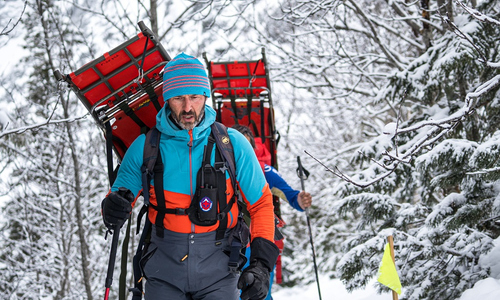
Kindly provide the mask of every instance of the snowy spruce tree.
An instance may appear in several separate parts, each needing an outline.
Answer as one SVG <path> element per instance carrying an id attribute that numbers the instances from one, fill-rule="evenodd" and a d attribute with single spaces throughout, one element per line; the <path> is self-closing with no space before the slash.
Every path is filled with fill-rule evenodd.
<path id="1" fill-rule="evenodd" d="M 343 245 L 345 254 L 337 266 L 338 273 L 348 288 L 352 289 L 363 286 L 376 275 L 387 235 L 393 235 L 395 240 L 396 263 L 403 287 L 403 299 L 455 299 L 479 280 L 488 276 L 489 268 L 480 264 L 481 257 L 488 253 L 500 232 L 499 172 L 498 167 L 499 142 L 498 113 L 500 95 L 499 46 L 500 25 L 497 1 L 482 1 L 475 9 L 461 2 L 441 1 L 442 7 L 437 6 L 439 1 L 431 3 L 424 11 L 432 28 L 421 28 L 430 31 L 422 38 L 426 45 L 425 51 L 393 70 L 386 83 L 377 93 L 375 105 L 383 104 L 392 107 L 384 115 L 386 126 L 379 129 L 380 134 L 366 143 L 362 143 L 350 161 L 351 169 L 330 169 L 330 173 L 345 181 L 331 189 L 339 197 L 331 211 L 337 214 L 324 214 L 324 219 L 341 221 L 337 216 L 350 219 L 355 230 Z"/>

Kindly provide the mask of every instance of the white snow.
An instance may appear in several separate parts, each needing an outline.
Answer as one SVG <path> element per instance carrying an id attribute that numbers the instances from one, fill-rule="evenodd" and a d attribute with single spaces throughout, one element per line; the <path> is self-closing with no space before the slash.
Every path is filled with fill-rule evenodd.
<path id="1" fill-rule="evenodd" d="M 476 283 L 473 288 L 468 290 L 464 292 L 459 300 L 474 300 L 478 299 L 485 300 L 496 300 L 500 299 L 500 280 L 492 278 L 487 278 Z"/>
<path id="2" fill-rule="evenodd" d="M 2 130 L 6 130 L 10 123 L 10 120 L 6 112 L 2 109 L 0 109 L 0 131 Z"/>
<path id="3" fill-rule="evenodd" d="M 493 241 L 494 247 L 487 255 L 481 256 L 479 263 L 482 267 L 489 267 L 490 269 L 490 276 L 495 279 L 500 280 L 500 242 L 500 238 L 497 238 L 497 239 Z M 500 281 L 499 282 L 496 283 L 500 283 Z M 499 288 L 500 290 L 500 285 Z"/>
<path id="4" fill-rule="evenodd" d="M 365 289 L 360 290 L 356 290 L 350 293 L 346 290 L 340 280 L 336 279 L 330 279 L 324 276 L 320 276 L 320 286 L 322 299 L 338 299 L 361 300 L 392 300 L 392 292 L 378 294 L 375 285 L 378 284 L 375 279 L 368 284 Z M 466 291 L 459 300 L 496 300 L 500 299 L 500 280 L 490 277 L 476 283 L 473 288 Z M 304 286 L 297 286 L 290 288 L 280 288 L 273 292 L 272 296 L 274 300 L 314 300 L 319 299 L 317 284 L 315 282 Z M 497 264 L 500 259 L 500 246 L 496 256 Z M 403 292 L 404 294 L 404 285 Z"/>
<path id="5" fill-rule="evenodd" d="M 386 124 L 384 128 L 383 129 L 383 134 L 384 134 L 388 135 L 392 137 L 396 134 L 397 124 L 398 123 L 392 122 L 387 124 Z"/>
<path id="6" fill-rule="evenodd" d="M 332 280 L 325 276 L 320 276 L 320 286 L 322 299 L 338 299 L 361 300 L 382 300 L 386 299 L 388 300 L 392 299 L 392 293 L 377 294 L 374 284 L 376 284 L 376 279 L 370 282 L 364 290 L 356 290 L 350 293 L 346 290 L 340 280 L 336 279 Z M 316 282 L 303 286 L 296 286 L 292 288 L 284 288 L 272 293 L 273 300 L 312 300 L 319 299 L 318 288 Z"/>
<path id="7" fill-rule="evenodd" d="M 496 300 L 500 299 L 500 237 L 494 241 L 494 248 L 480 259 L 480 265 L 491 269 L 491 277 L 479 281 L 470 289 L 464 292 L 458 300 Z M 388 292 L 386 293 L 378 294 L 376 286 L 379 284 L 375 278 L 370 281 L 364 289 L 356 290 L 351 293 L 347 291 L 339 279 L 331 279 L 326 276 L 320 276 L 320 286 L 322 299 L 338 299 L 361 300 L 392 300 L 392 293 Z M 311 284 L 289 288 L 283 288 L 276 284 L 273 285 L 273 291 L 272 296 L 274 300 L 314 300 L 319 299 L 318 288 L 314 280 Z M 404 285 L 402 291 L 404 295 Z"/>

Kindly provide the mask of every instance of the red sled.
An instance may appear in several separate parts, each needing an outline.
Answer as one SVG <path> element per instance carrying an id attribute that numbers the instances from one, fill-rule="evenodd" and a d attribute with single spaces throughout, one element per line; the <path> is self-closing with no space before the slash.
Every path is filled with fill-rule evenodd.
<path id="1" fill-rule="evenodd" d="M 207 59 L 206 53 L 203 54 L 208 70 L 211 85 L 213 106 L 217 113 L 217 120 L 229 128 L 237 124 L 248 126 L 253 132 L 255 139 L 260 139 L 271 155 L 271 165 L 277 169 L 277 151 L 278 135 L 275 126 L 274 114 L 268 66 L 264 48 L 262 48 L 262 59 L 247 61 L 234 61 L 214 62 Z M 283 223 L 281 219 L 280 202 L 278 196 L 273 196 L 273 203 L 278 227 L 282 227 Z M 281 254 L 276 267 L 276 280 L 278 284 L 282 282 L 281 271 Z M 274 237 L 281 253 L 283 249 L 283 237 Z"/>
<path id="2" fill-rule="evenodd" d="M 203 55 L 208 67 L 210 83 L 211 83 L 213 107 L 217 113 L 217 120 L 228 127 L 231 127 L 236 124 L 245 125 L 251 128 L 255 138 L 260 138 L 271 154 L 271 165 L 277 167 L 276 151 L 277 143 L 277 132 L 275 128 L 273 103 L 272 102 L 270 82 L 264 48 L 262 48 L 262 58 L 255 61 L 234 61 L 218 62 L 208 61 L 205 52 Z"/>
<path id="3" fill-rule="evenodd" d="M 72 73 L 65 75 L 58 71 L 54 74 L 58 80 L 66 82 L 85 106 L 105 135 L 108 146 L 108 167 L 112 147 L 120 161 L 128 148 L 138 135 L 147 131 L 156 124 L 156 115 L 164 103 L 162 92 L 162 71 L 167 62 L 171 59 L 152 31 L 141 22 L 137 23 L 141 31 L 138 35 L 127 41 L 96 59 L 86 64 Z"/>

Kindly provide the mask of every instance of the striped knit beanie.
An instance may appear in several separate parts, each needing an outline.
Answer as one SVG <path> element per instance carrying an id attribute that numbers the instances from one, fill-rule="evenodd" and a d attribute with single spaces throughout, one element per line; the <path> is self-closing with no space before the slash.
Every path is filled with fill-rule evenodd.
<path id="1" fill-rule="evenodd" d="M 181 53 L 168 62 L 163 71 L 163 96 L 165 101 L 173 97 L 184 95 L 204 95 L 210 98 L 210 87 L 207 74 L 203 65 L 197 58 Z"/>

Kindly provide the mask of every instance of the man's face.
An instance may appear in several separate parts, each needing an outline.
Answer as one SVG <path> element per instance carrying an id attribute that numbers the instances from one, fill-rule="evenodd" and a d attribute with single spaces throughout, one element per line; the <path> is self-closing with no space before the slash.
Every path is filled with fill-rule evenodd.
<path id="1" fill-rule="evenodd" d="M 168 101 L 169 106 L 172 112 L 172 115 L 174 119 L 180 127 L 189 131 L 190 130 L 197 126 L 204 115 L 205 107 L 206 96 L 200 95 L 183 95 L 170 98 Z"/>

